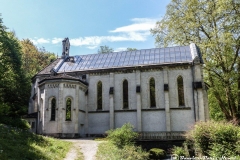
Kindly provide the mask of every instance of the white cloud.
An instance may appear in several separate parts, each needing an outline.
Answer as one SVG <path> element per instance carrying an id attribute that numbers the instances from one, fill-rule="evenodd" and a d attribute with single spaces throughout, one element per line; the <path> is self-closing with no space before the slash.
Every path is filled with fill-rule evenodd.
<path id="1" fill-rule="evenodd" d="M 115 47 L 114 52 L 125 51 L 128 49 L 125 47 L 118 47 L 120 48 L 116 48 Z"/>
<path id="2" fill-rule="evenodd" d="M 89 46 L 86 48 L 90 49 L 94 49 L 98 47 L 99 46 Z"/>
<path id="3" fill-rule="evenodd" d="M 43 43 L 47 43 L 51 42 L 47 39 L 41 38 L 37 40 L 38 42 L 38 43 L 42 44 Z"/>
<path id="4" fill-rule="evenodd" d="M 33 44 L 37 45 L 38 44 L 50 43 L 50 40 L 48 39 L 40 38 L 34 37 L 34 39 L 30 39 L 33 43 Z"/>
<path id="5" fill-rule="evenodd" d="M 53 38 L 51 42 L 53 43 L 51 44 L 56 44 L 62 41 L 64 39 L 62 38 Z"/>
<path id="6" fill-rule="evenodd" d="M 110 31 L 111 32 L 115 33 L 122 32 L 135 32 L 144 31 L 148 31 L 155 26 L 155 24 L 157 20 L 157 19 L 141 18 L 135 18 L 130 20 L 135 23 L 133 23 L 133 24 L 121 27 L 119 27 L 114 30 Z"/>
<path id="7" fill-rule="evenodd" d="M 84 46 L 90 49 L 94 49 L 103 43 L 107 42 L 111 42 L 132 41 L 146 41 L 148 36 L 150 35 L 150 29 L 154 27 L 157 20 L 158 19 L 142 18 L 133 18 L 135 19 L 131 19 L 132 24 L 125 26 L 119 27 L 113 30 L 109 31 L 110 36 L 92 36 L 82 37 L 70 39 L 70 44 L 73 46 Z M 51 40 L 47 39 L 34 37 L 35 38 L 30 40 L 35 44 L 49 43 L 56 44 L 60 43 L 63 39 L 64 38 L 58 38 L 56 37 Z"/>

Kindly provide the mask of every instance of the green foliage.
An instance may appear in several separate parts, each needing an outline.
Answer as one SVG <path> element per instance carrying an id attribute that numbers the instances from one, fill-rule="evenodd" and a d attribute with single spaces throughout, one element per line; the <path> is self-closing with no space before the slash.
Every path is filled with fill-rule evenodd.
<path id="1" fill-rule="evenodd" d="M 125 124 L 120 128 L 114 129 L 116 130 L 111 130 L 107 131 L 108 137 L 107 135 L 107 139 L 108 139 L 115 145 L 120 148 L 122 148 L 127 145 L 133 145 L 134 143 L 134 139 L 137 138 L 138 135 L 139 134 L 133 131 L 133 126 L 129 123 L 127 123 Z"/>
<path id="2" fill-rule="evenodd" d="M 143 151 L 141 147 L 137 147 L 133 145 L 127 145 L 122 148 L 120 148 L 115 145 L 110 141 L 108 142 L 102 142 L 98 147 L 97 156 L 96 154 L 97 159 L 106 160 L 118 160 L 122 159 L 127 160 L 147 160 L 149 155 L 149 153 L 145 151 Z"/>
<path id="3" fill-rule="evenodd" d="M 27 107 L 30 95 L 31 81 L 31 77 L 52 61 L 56 56 L 52 53 L 47 52 L 44 48 L 38 49 L 34 46 L 30 40 L 25 40 L 19 41 L 15 35 L 15 33 L 7 31 L 7 28 L 3 24 L 1 17 L 0 20 L 0 79 L 0 116 L 19 117 L 22 115 L 27 114 Z"/>
<path id="4" fill-rule="evenodd" d="M 0 159 L 16 159 L 20 160 L 31 159 L 36 159 L 53 160 L 51 159 L 61 160 L 63 159 L 70 148 L 71 147 L 71 143 L 41 136 L 40 135 L 36 135 L 31 133 L 26 130 L 23 130 L 15 127 L 11 127 L 4 125 L 0 124 Z"/>
<path id="5" fill-rule="evenodd" d="M 149 158 L 152 159 L 158 159 L 163 158 L 166 154 L 167 153 L 163 150 L 158 148 L 153 148 L 149 150 L 150 156 Z"/>
<path id="6" fill-rule="evenodd" d="M 21 47 L 18 40 L 13 32 L 7 32 L 1 21 L 0 22 L 0 77 L 0 112 L 1 110 L 0 115 L 6 115 L 14 117 L 20 115 L 25 111 L 21 108 L 24 107 L 28 104 L 29 90 L 29 85 L 28 85 L 26 77 L 22 68 L 22 61 L 21 57 L 22 55 Z"/>
<path id="7" fill-rule="evenodd" d="M 111 130 L 107 131 L 108 135 L 106 139 L 109 141 L 101 143 L 98 148 L 97 157 L 98 159 L 109 160 L 117 160 L 121 159 L 132 160 L 144 160 L 148 159 L 149 153 L 142 150 L 142 148 L 137 146 L 134 146 L 134 142 L 135 138 L 139 135 L 137 133 L 133 132 L 133 127 L 130 123 L 126 123 L 120 128 L 114 129 L 116 130 Z"/>
<path id="8" fill-rule="evenodd" d="M 187 155 L 187 154 L 184 148 L 182 147 L 174 146 L 171 151 L 173 155 L 177 155 L 178 157 L 182 156 L 186 157 Z"/>
<path id="9" fill-rule="evenodd" d="M 240 58 L 239 54 L 240 48 L 240 8 L 239 1 L 229 0 L 172 0 L 168 6 L 165 16 L 159 21 L 157 23 L 155 28 L 151 30 L 152 33 L 155 37 L 156 44 L 161 47 L 173 44 L 182 45 L 188 45 L 192 42 L 197 44 L 200 48 L 203 55 L 203 59 L 205 63 L 204 70 L 205 81 L 208 85 L 209 89 L 208 91 L 211 111 L 210 115 L 215 119 L 222 119 L 222 114 L 217 112 L 222 112 L 226 120 L 236 120 L 240 122 L 240 69 Z"/>
<path id="10" fill-rule="evenodd" d="M 16 127 L 22 129 L 28 129 L 30 128 L 30 124 L 25 120 L 20 118 L 16 118 L 3 116 L 0 116 L 0 123 L 13 127 Z"/>
<path id="11" fill-rule="evenodd" d="M 113 48 L 109 48 L 111 47 L 104 45 L 106 46 L 100 46 L 100 49 L 98 49 L 98 53 L 101 54 L 114 52 Z"/>
<path id="12" fill-rule="evenodd" d="M 187 140 L 189 144 L 193 144 L 196 154 L 197 152 L 200 156 L 202 155 L 214 157 L 223 157 L 221 156 L 231 157 L 236 156 L 240 154 L 240 149 L 239 151 L 240 145 L 240 127 L 234 125 L 230 123 L 222 122 L 215 122 L 211 121 L 209 122 L 200 122 L 195 125 L 193 130 L 189 131 L 187 134 Z"/>
<path id="13" fill-rule="evenodd" d="M 126 52 L 127 51 L 136 51 L 138 49 L 134 48 L 127 48 Z"/>
<path id="14" fill-rule="evenodd" d="M 20 42 L 22 49 L 23 54 L 22 55 L 22 66 L 29 80 L 38 72 L 48 65 L 53 61 L 57 58 L 56 57 L 54 53 L 51 53 L 45 50 L 45 48 L 38 48 L 28 39 L 24 39 L 20 41 Z"/>

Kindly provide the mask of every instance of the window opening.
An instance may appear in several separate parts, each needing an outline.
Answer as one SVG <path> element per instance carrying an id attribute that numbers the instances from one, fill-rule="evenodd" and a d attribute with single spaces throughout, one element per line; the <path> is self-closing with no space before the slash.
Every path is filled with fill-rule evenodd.
<path id="1" fill-rule="evenodd" d="M 100 80 L 97 85 L 97 108 L 98 110 L 102 110 L 102 83 Z"/>
<path id="2" fill-rule="evenodd" d="M 69 97 L 66 102 L 66 121 L 71 121 L 71 100 Z"/>
<path id="3" fill-rule="evenodd" d="M 184 95 L 184 89 L 183 80 L 182 76 L 179 76 L 177 79 L 178 92 L 178 96 L 179 106 L 185 106 Z"/>
<path id="4" fill-rule="evenodd" d="M 54 97 L 51 102 L 51 121 L 55 121 L 56 107 L 56 100 Z"/>
<path id="5" fill-rule="evenodd" d="M 128 82 L 129 81 L 125 80 L 123 82 L 123 108 L 126 109 L 129 107 L 128 96 Z"/>
<path id="6" fill-rule="evenodd" d="M 154 78 L 151 78 L 149 82 L 150 92 L 150 107 L 152 108 L 156 107 L 156 103 L 155 88 L 155 82 Z"/>

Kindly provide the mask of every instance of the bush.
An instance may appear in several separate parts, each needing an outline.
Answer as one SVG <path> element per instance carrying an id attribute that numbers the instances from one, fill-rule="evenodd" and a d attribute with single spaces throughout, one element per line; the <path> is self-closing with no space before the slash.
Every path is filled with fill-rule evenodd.
<path id="1" fill-rule="evenodd" d="M 183 156 L 187 156 L 188 155 L 183 147 L 174 146 L 171 151 L 172 153 L 173 154 L 179 156 L 177 157 Z"/>
<path id="2" fill-rule="evenodd" d="M 120 148 L 122 148 L 127 145 L 132 145 L 134 144 L 134 140 L 137 138 L 138 134 L 133 131 L 133 126 L 129 123 L 124 124 L 121 128 L 114 129 L 116 130 L 111 130 L 107 131 L 108 136 L 106 137 L 111 141 L 112 141 L 113 144 Z"/>
<path id="3" fill-rule="evenodd" d="M 223 157 L 222 156 L 228 157 L 232 157 L 236 156 L 240 154 L 240 133 L 240 127 L 234 125 L 230 123 L 222 122 L 216 122 L 210 121 L 208 122 L 200 122 L 195 125 L 193 130 L 190 131 L 186 134 L 188 143 L 193 145 L 198 156 Z"/>
<path id="4" fill-rule="evenodd" d="M 150 159 L 157 159 L 165 157 L 166 154 L 164 150 L 157 148 L 153 148 L 149 150 L 150 155 Z"/>
<path id="5" fill-rule="evenodd" d="M 25 120 L 20 118 L 15 118 L 4 116 L 0 116 L 0 123 L 10 126 L 19 128 L 24 129 L 29 129 L 30 127 L 29 123 Z"/>

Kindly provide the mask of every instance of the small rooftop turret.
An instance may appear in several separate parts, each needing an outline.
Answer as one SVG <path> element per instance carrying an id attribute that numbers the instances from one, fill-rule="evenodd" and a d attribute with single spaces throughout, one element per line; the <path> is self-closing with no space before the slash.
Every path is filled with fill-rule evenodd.
<path id="1" fill-rule="evenodd" d="M 69 56 L 70 44 L 69 40 L 70 39 L 66 38 L 62 41 L 63 48 L 62 53 L 62 58 L 64 59 Z"/>

